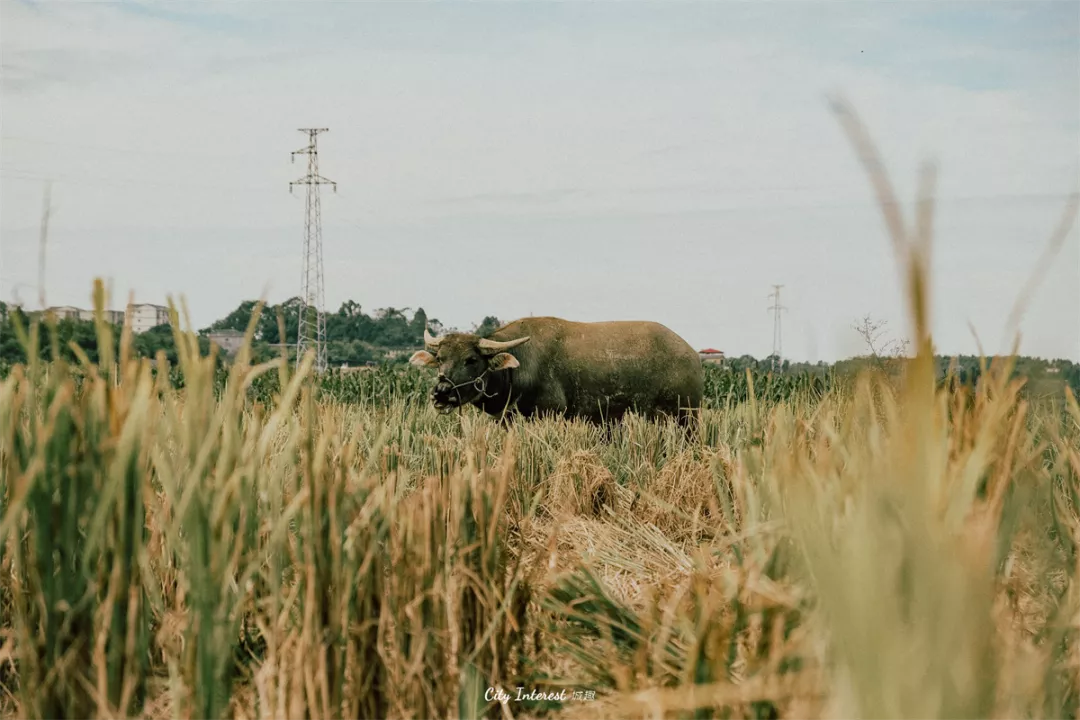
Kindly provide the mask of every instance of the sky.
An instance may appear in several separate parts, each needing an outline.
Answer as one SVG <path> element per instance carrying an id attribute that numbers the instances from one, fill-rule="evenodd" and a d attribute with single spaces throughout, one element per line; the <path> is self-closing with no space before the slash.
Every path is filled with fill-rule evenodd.
<path id="1" fill-rule="evenodd" d="M 794 360 L 832 361 L 867 351 L 853 325 L 866 315 L 887 323 L 886 336 L 901 339 L 908 331 L 905 298 L 886 228 L 862 167 L 826 102 L 827 93 L 843 93 L 868 126 L 908 217 L 913 217 L 919 164 L 934 159 L 938 167 L 931 295 L 935 344 L 949 354 L 1007 351 L 1006 319 L 1080 182 L 1080 2 L 796 1 L 792 2 L 619 1 L 271 2 L 0 0 L 0 299 L 38 307 L 39 225 L 47 181 L 52 197 L 45 265 L 46 303 L 89 307 L 94 277 L 110 283 L 113 306 L 185 298 L 195 328 L 204 327 L 250 298 L 278 302 L 300 293 L 305 198 L 288 184 L 305 174 L 302 127 L 319 127 L 320 173 L 339 184 L 321 192 L 327 310 L 353 299 L 366 310 L 421 307 L 448 327 L 468 328 L 486 316 L 554 315 L 580 321 L 642 319 L 664 323 L 696 347 L 765 357 L 773 350 L 772 285 L 781 284 L 783 355 Z M 1019 326 L 1023 354 L 1080 360 L 1080 232 L 1075 224 Z"/>

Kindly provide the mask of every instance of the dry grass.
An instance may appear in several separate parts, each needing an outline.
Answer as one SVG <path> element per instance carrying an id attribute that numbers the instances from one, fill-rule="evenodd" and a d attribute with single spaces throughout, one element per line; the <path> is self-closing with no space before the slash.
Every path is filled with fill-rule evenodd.
<path id="1" fill-rule="evenodd" d="M 913 229 L 908 229 L 861 128 L 845 110 L 842 117 L 874 181 L 905 279 L 917 352 L 897 384 L 871 375 L 814 403 L 750 404 L 704 415 L 702 439 L 690 443 L 677 428 L 631 419 L 608 437 L 580 423 L 519 423 L 507 432 L 481 416 L 439 416 L 412 398 L 398 398 L 390 408 L 319 405 L 311 398 L 308 363 L 293 375 L 282 361 L 251 368 L 243 350 L 224 393 L 215 394 L 212 358 L 199 357 L 193 337 L 176 332 L 186 387 L 177 392 L 132 355 L 125 335 L 120 358 L 85 365 L 80 385 L 61 361 L 17 367 L 0 385 L 0 705 L 4 717 L 280 718 L 285 717 L 1062 717 L 1080 714 L 1078 630 L 1080 541 L 1080 407 L 1071 396 L 1065 410 L 1025 404 L 1004 366 L 991 368 L 974 399 L 934 386 L 926 294 L 933 180 L 927 173 Z M 255 375 L 277 371 L 283 391 L 268 407 L 252 407 L 243 392 Z M 517 689 L 570 693 L 570 701 L 490 702 L 495 687 L 516 698 Z M 35 325 L 23 338 L 33 351 L 42 329 Z M 112 346 L 101 322 L 101 348 Z"/>

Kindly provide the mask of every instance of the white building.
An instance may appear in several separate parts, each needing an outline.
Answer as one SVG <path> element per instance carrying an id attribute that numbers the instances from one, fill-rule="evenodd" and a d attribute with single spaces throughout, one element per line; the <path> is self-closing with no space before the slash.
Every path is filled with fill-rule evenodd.
<path id="1" fill-rule="evenodd" d="M 47 309 L 45 313 L 51 313 L 55 316 L 57 320 L 72 320 L 81 319 L 81 316 L 85 311 L 73 306 L 55 306 Z"/>
<path id="2" fill-rule="evenodd" d="M 133 333 L 143 333 L 154 327 L 170 323 L 168 308 L 166 306 L 145 303 L 128 306 L 127 317 L 130 321 Z"/>
<path id="3" fill-rule="evenodd" d="M 83 309 L 72 306 L 55 306 L 47 309 L 46 312 L 54 314 L 57 320 L 78 320 L 94 322 L 94 309 Z M 104 310 L 104 318 L 107 323 L 116 324 L 122 324 L 124 319 L 124 313 L 121 311 L 109 310 Z"/>
<path id="4" fill-rule="evenodd" d="M 714 348 L 709 348 L 698 351 L 699 357 L 703 363 L 724 364 L 725 356 L 724 352 Z"/>
<path id="5" fill-rule="evenodd" d="M 245 333 L 231 329 L 212 331 L 208 335 L 208 339 L 219 347 L 230 357 L 236 354 L 243 344 Z"/>

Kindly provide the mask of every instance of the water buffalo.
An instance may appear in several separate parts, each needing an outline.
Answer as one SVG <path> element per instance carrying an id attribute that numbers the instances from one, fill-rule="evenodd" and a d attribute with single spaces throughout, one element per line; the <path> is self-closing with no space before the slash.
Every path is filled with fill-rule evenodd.
<path id="1" fill-rule="evenodd" d="M 528 317 L 505 324 L 485 339 L 469 333 L 454 333 L 435 339 L 425 330 L 425 350 L 417 351 L 409 361 L 415 365 L 436 368 L 440 374 L 431 395 L 435 409 L 446 412 L 469 403 L 505 420 L 515 411 L 525 417 L 549 414 L 601 423 L 618 420 L 629 410 L 650 418 L 673 417 L 688 429 L 699 410 L 703 393 L 703 368 L 698 354 L 680 337 L 659 323 L 640 321 L 574 322 L 552 317 Z"/>

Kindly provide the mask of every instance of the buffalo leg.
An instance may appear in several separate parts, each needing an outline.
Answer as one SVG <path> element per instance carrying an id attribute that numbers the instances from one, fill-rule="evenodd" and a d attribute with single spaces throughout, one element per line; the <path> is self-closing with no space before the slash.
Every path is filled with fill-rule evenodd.
<path id="1" fill-rule="evenodd" d="M 504 430 L 509 430 L 513 426 L 516 419 L 517 413 L 509 410 L 501 414 L 498 423 L 500 428 Z"/>
<path id="2" fill-rule="evenodd" d="M 676 422 L 682 429 L 688 442 L 692 444 L 699 438 L 701 417 L 699 408 L 680 408 L 676 414 Z"/>

